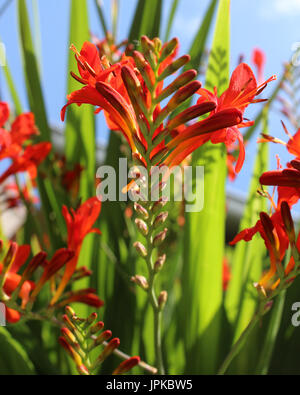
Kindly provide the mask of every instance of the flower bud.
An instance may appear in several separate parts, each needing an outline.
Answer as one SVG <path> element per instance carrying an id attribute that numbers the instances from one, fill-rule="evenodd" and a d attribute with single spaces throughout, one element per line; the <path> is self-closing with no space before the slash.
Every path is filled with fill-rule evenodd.
<path id="1" fill-rule="evenodd" d="M 154 48 L 156 52 L 160 52 L 161 50 L 162 44 L 161 40 L 157 37 L 156 36 L 153 40 L 154 46 Z"/>
<path id="2" fill-rule="evenodd" d="M 264 307 L 263 311 L 263 315 L 269 312 L 271 309 L 273 305 L 273 300 L 271 300 L 267 302 Z"/>
<path id="3" fill-rule="evenodd" d="M 153 241 L 153 245 L 156 247 L 160 246 L 163 242 L 165 240 L 168 229 L 166 227 L 164 230 L 160 232 L 155 236 Z"/>
<path id="4" fill-rule="evenodd" d="M 154 204 L 152 208 L 152 212 L 155 214 L 159 212 L 167 203 L 168 202 L 167 198 L 161 197 L 163 198 L 161 198 L 156 202 Z"/>
<path id="5" fill-rule="evenodd" d="M 149 287 L 147 279 L 143 276 L 138 275 L 131 277 L 131 281 L 138 285 L 139 286 L 144 290 L 147 290 Z"/>
<path id="6" fill-rule="evenodd" d="M 133 140 L 136 147 L 140 154 L 145 154 L 147 151 L 147 149 L 137 135 L 138 134 L 134 134 L 133 136 Z"/>
<path id="7" fill-rule="evenodd" d="M 144 219 L 148 219 L 149 217 L 148 211 L 142 206 L 139 203 L 135 202 L 134 205 L 134 209 L 137 213 L 137 214 L 141 215 Z"/>
<path id="8" fill-rule="evenodd" d="M 65 327 L 61 329 L 61 332 L 63 336 L 67 341 L 73 345 L 77 344 L 78 346 L 77 340 L 76 342 L 76 337 L 74 335 L 68 328 Z"/>
<path id="9" fill-rule="evenodd" d="M 168 66 L 165 69 L 159 76 L 158 79 L 158 81 L 162 81 L 166 78 L 174 73 L 180 68 L 190 61 L 190 55 L 184 55 L 177 59 Z"/>
<path id="10" fill-rule="evenodd" d="M 168 152 L 168 149 L 165 147 L 162 148 L 162 149 L 153 156 L 152 155 L 151 162 L 154 166 L 156 166 L 161 162 Z"/>
<path id="11" fill-rule="evenodd" d="M 172 130 L 183 124 L 187 123 L 189 121 L 199 117 L 207 113 L 212 111 L 216 108 L 216 104 L 213 102 L 205 102 L 203 103 L 194 105 L 183 111 L 169 121 L 166 128 L 169 130 Z"/>
<path id="12" fill-rule="evenodd" d="M 291 215 L 290 208 L 287 202 L 285 201 L 284 200 L 281 204 L 281 213 L 282 219 L 284 223 L 285 229 L 291 243 L 295 243 L 295 232 L 293 220 Z"/>
<path id="13" fill-rule="evenodd" d="M 120 346 L 120 341 L 118 338 L 114 338 L 108 343 L 102 352 L 97 359 L 95 364 L 93 367 L 93 368 L 97 366 L 105 360 L 108 356 L 112 354 L 114 350 Z"/>
<path id="14" fill-rule="evenodd" d="M 83 329 L 85 329 L 92 325 L 97 318 L 97 313 L 93 312 L 93 314 L 92 312 L 88 318 L 87 318 L 85 323 L 83 327 Z"/>
<path id="15" fill-rule="evenodd" d="M 65 311 L 68 317 L 71 319 L 76 316 L 76 314 L 74 310 L 69 306 L 66 306 L 65 309 Z"/>
<path id="16" fill-rule="evenodd" d="M 62 317 L 65 324 L 66 324 L 69 329 L 74 330 L 76 329 L 75 325 L 71 322 L 70 318 L 65 314 L 66 315 L 62 315 L 64 316 Z"/>
<path id="17" fill-rule="evenodd" d="M 81 364 L 80 366 L 77 366 L 77 370 L 80 375 L 90 375 L 89 371 L 85 365 Z"/>
<path id="18" fill-rule="evenodd" d="M 154 44 L 155 43 L 146 36 L 144 34 L 141 38 L 141 46 L 143 50 L 143 51 L 147 52 L 148 51 L 154 51 L 155 49 Z"/>
<path id="19" fill-rule="evenodd" d="M 148 227 L 147 225 L 143 220 L 139 219 L 135 219 L 135 223 L 138 229 L 143 236 L 147 236 L 148 232 Z"/>
<path id="20" fill-rule="evenodd" d="M 139 153 L 135 152 L 136 153 L 132 153 L 132 157 L 134 164 L 137 164 L 135 165 L 139 166 L 145 167 L 146 164 L 144 162 L 142 157 Z"/>
<path id="21" fill-rule="evenodd" d="M 169 85 L 161 92 L 157 99 L 157 102 L 160 102 L 175 92 L 177 93 L 172 98 L 169 103 L 166 107 L 166 111 L 169 113 L 174 110 L 177 106 L 179 104 L 185 100 L 190 96 L 196 92 L 201 87 L 201 83 L 198 81 L 193 81 L 193 84 L 187 84 L 191 81 L 196 77 L 197 73 L 195 70 L 189 70 L 179 75 L 170 85 Z"/>
<path id="22" fill-rule="evenodd" d="M 259 283 L 255 283 L 253 284 L 254 286 L 257 290 L 260 297 L 261 298 L 263 299 L 267 297 L 266 291 L 264 287 Z"/>
<path id="23" fill-rule="evenodd" d="M 82 365 L 82 360 L 80 356 L 74 349 L 67 341 L 64 337 L 60 337 L 59 340 L 60 345 L 63 347 L 73 360 L 77 366 L 78 367 Z"/>
<path id="24" fill-rule="evenodd" d="M 174 95 L 171 99 L 167 105 L 168 109 L 171 111 L 175 110 L 178 106 L 199 90 L 201 87 L 201 83 L 198 81 L 192 81 L 186 85 L 181 87 Z M 184 75 L 183 73 L 184 78 L 181 80 L 183 86 L 187 81 L 191 80 L 192 75 Z"/>
<path id="25" fill-rule="evenodd" d="M 100 321 L 101 322 L 98 322 L 89 329 L 89 333 L 92 335 L 93 335 L 101 331 L 104 327 L 104 323 Z"/>
<path id="26" fill-rule="evenodd" d="M 13 259 L 16 253 L 17 253 L 18 247 L 17 243 L 13 242 L 11 242 L 9 246 L 9 248 L 3 261 L 3 265 L 2 274 L 6 273 L 9 269 L 11 266 L 13 262 Z"/>
<path id="27" fill-rule="evenodd" d="M 141 257 L 146 257 L 148 253 L 146 247 L 140 242 L 135 242 L 134 245 L 133 245 Z"/>
<path id="28" fill-rule="evenodd" d="M 103 342 L 108 340 L 112 335 L 112 332 L 110 330 L 106 330 L 97 337 L 94 342 L 94 347 L 98 347 L 97 346 L 102 344 Z"/>
<path id="29" fill-rule="evenodd" d="M 158 301 L 158 305 L 161 311 L 162 310 L 163 310 L 167 301 L 168 297 L 168 295 L 167 291 L 162 291 L 159 296 Z"/>
<path id="30" fill-rule="evenodd" d="M 116 368 L 112 374 L 115 375 L 120 375 L 125 373 L 129 371 L 134 367 L 139 364 L 140 360 L 140 357 L 136 356 L 134 357 L 132 357 L 124 361 Z"/>
<path id="31" fill-rule="evenodd" d="M 163 267 L 166 259 L 166 255 L 165 254 L 161 256 L 157 259 L 157 260 L 154 265 L 154 269 L 156 273 L 157 273 L 162 270 Z"/>
<path id="32" fill-rule="evenodd" d="M 164 61 L 168 56 L 172 54 L 177 47 L 179 43 L 178 38 L 174 38 L 167 43 L 166 43 L 162 49 L 159 61 L 160 61 L 160 63 Z"/>
<path id="33" fill-rule="evenodd" d="M 168 212 L 163 212 L 159 214 L 155 219 L 153 225 L 155 230 L 157 228 L 161 225 L 167 220 L 168 216 Z"/>

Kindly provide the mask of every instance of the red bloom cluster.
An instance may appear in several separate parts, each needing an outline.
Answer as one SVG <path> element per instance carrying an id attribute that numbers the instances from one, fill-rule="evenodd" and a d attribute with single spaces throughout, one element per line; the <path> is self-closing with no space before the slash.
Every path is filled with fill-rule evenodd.
<path id="1" fill-rule="evenodd" d="M 66 107 L 73 103 L 80 105 L 85 103 L 94 105 L 104 110 L 108 126 L 113 130 L 121 130 L 128 142 L 134 155 L 138 156 L 142 163 L 148 148 L 146 134 L 152 133 L 152 145 L 156 145 L 149 155 L 153 164 L 164 164 L 170 167 L 180 164 L 189 154 L 209 140 L 215 143 L 224 142 L 229 148 L 237 139 L 240 147 L 240 156 L 235 169 L 237 173 L 241 168 L 245 157 L 243 141 L 239 128 L 251 125 L 243 120 L 243 114 L 246 107 L 250 104 L 262 100 L 254 100 L 255 96 L 259 94 L 274 76 L 261 85 L 257 85 L 254 75 L 247 64 L 241 64 L 233 73 L 229 87 L 220 97 L 202 88 L 200 82 L 193 81 L 197 74 L 196 70 L 189 70 L 180 75 L 168 86 L 164 87 L 164 79 L 175 72 L 189 61 L 190 57 L 185 55 L 175 60 L 178 47 L 178 40 L 174 39 L 162 46 L 159 40 L 150 40 L 144 35 L 141 39 L 142 53 L 134 50 L 131 56 L 122 56 L 121 61 L 111 66 L 105 56 L 100 57 L 96 47 L 86 41 L 80 53 L 72 46 L 78 63 L 79 77 L 71 73 L 74 78 L 85 86 L 81 89 L 71 93 L 68 97 L 68 102 L 61 111 L 64 120 Z M 197 104 L 180 113 L 167 122 L 163 122 L 179 105 L 196 92 L 201 95 Z M 150 108 L 154 109 L 153 116 L 154 128 L 149 126 L 147 119 L 147 114 Z M 186 126 L 186 123 L 207 113 L 211 114 L 205 119 Z M 161 110 L 160 101 L 175 93 L 165 107 Z M 153 65 L 159 65 L 157 75 L 153 72 Z M 152 88 L 154 91 L 155 103 L 153 103 L 153 95 Z"/>
<path id="2" fill-rule="evenodd" d="M 55 304 L 58 300 L 68 283 L 75 271 L 78 261 L 82 245 L 85 238 L 89 233 L 100 233 L 99 229 L 93 228 L 94 224 L 98 218 L 101 210 L 101 202 L 95 197 L 89 199 L 79 207 L 76 211 L 72 209 L 69 211 L 66 206 L 63 206 L 62 212 L 67 225 L 68 241 L 67 239 L 68 248 L 74 252 L 74 256 L 68 263 L 61 282 L 56 292 L 51 301 L 51 305 Z M 77 301 L 80 297 L 86 301 L 90 298 L 90 304 L 93 305 L 91 294 L 93 290 L 85 290 L 87 291 L 80 294 L 81 295 L 76 294 Z M 74 301 L 75 294 L 70 296 Z"/>
<path id="3" fill-rule="evenodd" d="M 4 182 L 9 176 L 22 172 L 27 172 L 32 180 L 37 177 L 37 168 L 50 152 L 51 148 L 51 143 L 45 142 L 33 145 L 24 146 L 33 135 L 38 135 L 38 131 L 34 122 L 34 115 L 31 113 L 20 114 L 13 123 L 10 130 L 7 130 L 3 128 L 9 117 L 9 109 L 7 103 L 0 103 L 0 160 L 7 158 L 11 159 L 12 163 L 9 167 L 0 177 L 0 183 Z"/>
<path id="4" fill-rule="evenodd" d="M 17 246 L 17 243 L 11 242 L 2 262 L 0 262 L 0 288 L 2 293 L 1 298 L 7 305 L 10 302 L 18 302 L 19 297 L 21 301 L 20 310 L 24 310 L 29 302 L 33 303 L 36 297 L 39 293 L 44 285 L 69 261 L 74 254 L 71 250 L 65 249 L 61 249 L 56 252 L 51 260 L 47 262 L 47 253 L 41 252 L 34 256 L 26 266 L 21 275 L 17 273 L 23 268 L 30 255 L 30 245 Z M 9 323 L 14 323 L 20 320 L 21 314 L 19 310 L 8 307 L 6 309 L 6 318 Z M 36 270 L 42 266 L 44 272 L 36 283 L 32 281 L 32 277 Z"/>
<path id="5" fill-rule="evenodd" d="M 300 198 L 300 165 L 299 130 L 293 137 L 289 134 L 284 126 L 285 131 L 289 135 L 290 139 L 287 143 L 268 135 L 264 135 L 258 142 L 272 142 L 286 145 L 288 151 L 297 157 L 287 164 L 287 168 L 280 169 L 281 165 L 278 162 L 278 170 L 263 173 L 260 178 L 260 184 L 277 187 L 272 196 L 268 194 L 271 204 L 271 215 L 264 213 L 260 213 L 260 219 L 253 228 L 246 229 L 239 233 L 231 243 L 234 244 L 241 240 L 250 241 L 257 232 L 261 235 L 269 252 L 270 258 L 270 269 L 262 278 L 259 283 L 261 290 L 265 290 L 269 288 L 273 290 L 280 284 L 280 281 L 290 274 L 292 270 L 296 270 L 294 256 L 290 260 L 287 266 L 283 268 L 283 262 L 287 249 L 291 246 L 296 252 L 300 251 L 300 232 L 296 240 L 294 226 L 290 211 Z M 277 192 L 277 204 L 274 203 L 273 195 Z"/>

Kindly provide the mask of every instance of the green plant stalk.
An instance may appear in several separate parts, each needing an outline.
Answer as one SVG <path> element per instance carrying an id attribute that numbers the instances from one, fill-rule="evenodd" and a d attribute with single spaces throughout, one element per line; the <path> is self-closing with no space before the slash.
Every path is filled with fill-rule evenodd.
<path id="1" fill-rule="evenodd" d="M 257 310 L 250 321 L 248 325 L 235 343 L 218 371 L 218 375 L 223 375 L 233 360 L 236 356 L 241 350 L 250 333 L 265 313 L 266 314 L 269 310 L 265 308 L 267 308 L 268 303 L 272 301 L 275 297 L 281 294 L 285 293 L 285 290 L 290 287 L 292 283 L 295 276 L 299 275 L 300 263 L 299 255 L 295 251 L 296 246 L 292 247 L 292 255 L 298 258 L 295 261 L 295 266 L 293 270 L 286 276 L 279 279 L 281 280 L 277 288 L 272 291 L 270 295 L 264 298 L 261 298 Z"/>
<path id="2" fill-rule="evenodd" d="M 61 328 L 65 326 L 65 324 L 52 315 L 50 318 L 49 314 L 43 314 L 43 311 L 38 312 L 38 313 L 26 311 L 20 308 L 18 304 L 13 301 L 9 300 L 4 302 L 8 307 L 13 309 L 21 313 L 23 321 L 33 320 L 38 321 L 43 321 L 47 320 L 53 325 L 57 327 Z M 156 368 L 153 367 L 141 360 L 138 365 L 140 367 L 145 371 L 151 374 L 156 374 L 157 372 Z M 112 352 L 121 359 L 126 360 L 131 357 L 120 350 L 116 349 Z M 104 347 L 108 345 L 108 342 L 104 341 L 103 344 Z M 91 336 L 91 339 L 96 339 L 96 336 Z M 0 295 L 2 290 L 0 286 Z"/>
<path id="3" fill-rule="evenodd" d="M 154 336 L 156 359 L 156 364 L 158 369 L 158 373 L 163 375 L 165 372 L 163 361 L 162 353 L 161 336 L 161 322 L 162 312 L 159 306 L 157 298 L 155 292 L 155 284 L 156 274 L 157 274 L 154 270 L 153 260 L 152 257 L 154 250 L 152 242 L 153 240 L 153 225 L 154 215 L 150 213 L 149 218 L 146 222 L 149 230 L 146 240 L 147 241 L 146 246 L 148 254 L 147 253 L 146 261 L 148 272 L 149 277 L 148 282 L 149 287 L 148 290 L 148 298 L 153 310 L 154 318 Z M 148 201 L 147 208 L 150 208 L 151 204 Z"/>
<path id="4" fill-rule="evenodd" d="M 253 315 L 253 317 L 246 328 L 242 333 L 237 341 L 234 345 L 221 366 L 218 372 L 218 375 L 224 375 L 229 366 L 238 353 L 239 353 L 248 337 L 256 325 L 259 321 L 262 315 L 262 311 L 265 304 L 261 303 L 258 308 L 257 312 Z"/>
<path id="5" fill-rule="evenodd" d="M 160 375 L 164 375 L 165 371 L 162 352 L 161 329 L 162 309 L 159 305 L 158 299 L 155 292 L 155 282 L 157 273 L 155 270 L 153 260 L 153 255 L 155 248 L 153 245 L 153 235 L 155 230 L 153 224 L 155 219 L 155 215 L 151 210 L 153 205 L 150 200 L 151 196 L 151 182 L 149 181 L 151 176 L 151 169 L 152 163 L 150 159 L 150 154 L 154 147 L 152 141 L 152 137 L 154 130 L 154 124 L 153 117 L 156 104 L 156 96 L 155 92 L 157 87 L 158 71 L 159 63 L 154 70 L 155 77 L 155 82 L 153 86 L 149 88 L 151 95 L 151 104 L 150 108 L 145 114 L 150 126 L 150 132 L 145 136 L 148 146 L 148 150 L 144 157 L 147 165 L 148 193 L 148 201 L 145 202 L 144 206 L 150 215 L 145 221 L 148 229 L 148 233 L 146 237 L 146 243 L 147 255 L 145 259 L 148 271 L 148 290 L 147 288 L 148 299 L 153 310 L 154 318 L 154 338 L 156 361 L 156 366 Z M 138 202 L 143 205 L 143 201 Z"/>
<path id="6" fill-rule="evenodd" d="M 34 226 L 36 231 L 36 235 L 43 250 L 46 251 L 48 250 L 43 240 L 43 234 L 42 229 L 39 222 L 37 221 L 36 217 L 32 213 L 32 203 L 27 201 L 24 195 L 21 187 L 20 184 L 18 176 L 16 174 L 15 178 L 16 184 L 21 198 L 27 210 L 28 215 L 30 218 Z"/>

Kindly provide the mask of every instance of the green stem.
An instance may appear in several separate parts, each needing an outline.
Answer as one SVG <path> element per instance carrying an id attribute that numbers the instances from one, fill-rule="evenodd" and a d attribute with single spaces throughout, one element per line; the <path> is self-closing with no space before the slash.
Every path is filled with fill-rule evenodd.
<path id="1" fill-rule="evenodd" d="M 151 194 L 151 170 L 152 162 L 151 164 L 150 154 L 154 147 L 152 142 L 152 138 L 154 130 L 154 124 L 153 117 L 156 104 L 156 93 L 158 74 L 158 64 L 154 70 L 155 80 L 156 81 L 150 89 L 151 97 L 151 105 L 149 109 L 145 114 L 150 126 L 150 131 L 145 137 L 147 141 L 148 147 L 147 153 L 145 155 L 145 159 L 147 164 L 148 184 L 148 201 L 143 204 L 149 214 L 149 218 L 145 221 L 147 225 L 148 231 L 146 238 L 146 243 L 147 255 L 145 258 L 148 271 L 148 287 L 147 291 L 148 295 L 148 299 L 152 307 L 154 316 L 154 338 L 156 361 L 156 365 L 158 370 L 158 374 L 163 375 L 165 374 L 165 370 L 163 362 L 161 335 L 161 326 L 162 310 L 159 304 L 155 289 L 155 280 L 157 273 L 155 270 L 152 257 L 155 249 L 153 245 L 153 236 L 155 230 L 153 224 L 155 219 L 155 215 L 152 211 Z"/>
<path id="2" fill-rule="evenodd" d="M 262 315 L 258 312 L 256 312 L 250 322 L 246 328 L 242 333 L 237 341 L 234 345 L 224 361 L 218 372 L 218 375 L 224 375 L 232 361 L 242 348 L 246 340 L 256 325 Z"/>

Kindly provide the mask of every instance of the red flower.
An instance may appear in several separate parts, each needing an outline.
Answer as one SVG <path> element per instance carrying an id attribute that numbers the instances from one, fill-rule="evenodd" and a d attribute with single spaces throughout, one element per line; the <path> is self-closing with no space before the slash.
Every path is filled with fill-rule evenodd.
<path id="1" fill-rule="evenodd" d="M 230 265 L 229 267 L 228 261 L 226 257 L 224 257 L 223 262 L 223 271 L 222 276 L 223 286 L 223 290 L 226 291 L 228 287 L 228 286 L 231 276 Z"/>
<path id="2" fill-rule="evenodd" d="M 4 283 L 3 290 L 7 296 L 11 296 L 13 292 L 18 286 L 22 279 L 21 275 L 17 274 L 20 269 L 24 264 L 28 258 L 30 253 L 30 246 L 26 245 L 22 246 L 19 246 L 15 243 L 11 243 L 9 249 L 3 261 L 4 262 L 0 262 L 0 275 L 3 271 L 4 264 L 5 266 Z M 29 299 L 30 292 L 34 289 L 34 283 L 30 281 L 25 281 L 22 286 L 18 295 L 22 302 L 22 308 L 25 308 L 27 303 Z M 21 317 L 20 313 L 17 311 L 6 307 L 6 318 L 7 322 L 11 323 L 15 323 L 19 321 Z"/>
<path id="3" fill-rule="evenodd" d="M 266 57 L 264 52 L 258 48 L 256 48 L 253 50 L 252 57 L 252 61 L 255 66 L 256 66 L 259 84 L 260 82 L 261 84 L 264 78 L 264 68 L 266 60 Z"/>
<path id="4" fill-rule="evenodd" d="M 242 115 L 249 104 L 264 101 L 263 99 L 255 99 L 256 96 L 261 93 L 268 83 L 277 78 L 274 76 L 270 77 L 267 81 L 258 86 L 254 75 L 250 67 L 246 63 L 241 63 L 236 68 L 232 74 L 228 88 L 219 98 L 217 95 L 216 88 L 214 94 L 202 88 L 198 91 L 200 97 L 197 103 L 202 103 L 208 101 L 214 101 L 217 107 L 213 110 L 212 114 L 228 109 L 234 108 L 241 111 Z M 237 173 L 241 170 L 245 157 L 245 151 L 243 141 L 243 137 L 239 130 L 239 128 L 250 126 L 254 123 L 252 122 L 243 122 L 243 117 L 239 123 L 233 127 L 227 127 L 211 134 L 208 138 L 213 144 L 223 142 L 230 149 L 237 139 L 240 149 L 240 153 L 236 165 L 235 170 Z"/>
<path id="5" fill-rule="evenodd" d="M 66 295 L 66 298 L 59 302 L 57 306 L 62 307 L 72 303 L 83 303 L 90 306 L 98 308 L 102 307 L 105 303 L 101 300 L 99 298 L 96 294 L 96 290 L 91 288 L 81 290 L 77 291 L 71 292 L 70 293 Z"/>
<path id="6" fill-rule="evenodd" d="M 22 144 L 32 136 L 38 134 L 38 130 L 35 125 L 34 119 L 34 115 L 31 113 L 25 113 L 18 116 L 13 123 L 10 132 L 4 129 L 0 129 L 0 156 L 0 160 L 6 158 L 14 158 L 21 152 L 22 148 Z M 8 118 L 9 114 L 9 109 L 6 103 L 0 103 L 0 128 Z"/>
<path id="7" fill-rule="evenodd" d="M 4 127 L 3 126 L 7 121 L 9 117 L 9 109 L 8 104 L 4 102 L 0 102 L 0 128 Z"/>
<path id="8" fill-rule="evenodd" d="M 50 142 L 43 142 L 38 144 L 26 147 L 23 154 L 14 159 L 13 163 L 9 167 L 2 175 L 0 178 L 0 183 L 4 182 L 9 176 L 22 172 L 28 172 L 31 179 L 36 178 L 37 174 L 37 168 L 40 164 L 48 155 L 52 147 Z"/>
<path id="9" fill-rule="evenodd" d="M 54 296 L 51 301 L 51 304 L 55 304 L 67 285 L 75 270 L 77 265 L 82 244 L 86 236 L 90 233 L 96 233 L 100 234 L 100 229 L 92 228 L 94 224 L 99 216 L 101 209 L 101 202 L 95 197 L 89 199 L 76 210 L 71 209 L 71 214 L 68 210 L 66 206 L 63 206 L 62 212 L 67 225 L 68 241 L 68 248 L 75 253 L 74 257 L 67 263 L 65 272 L 61 282 Z"/>
<path id="10" fill-rule="evenodd" d="M 4 184 L 3 191 L 4 189 L 5 195 L 5 201 L 8 207 L 8 208 L 12 208 L 16 207 L 20 205 L 22 201 L 19 191 L 19 188 L 16 183 L 11 183 L 9 184 Z M 22 187 L 22 194 L 25 200 L 34 204 L 35 204 L 39 203 L 39 199 L 38 197 L 33 195 L 31 190 L 30 190 L 26 185 Z"/>

